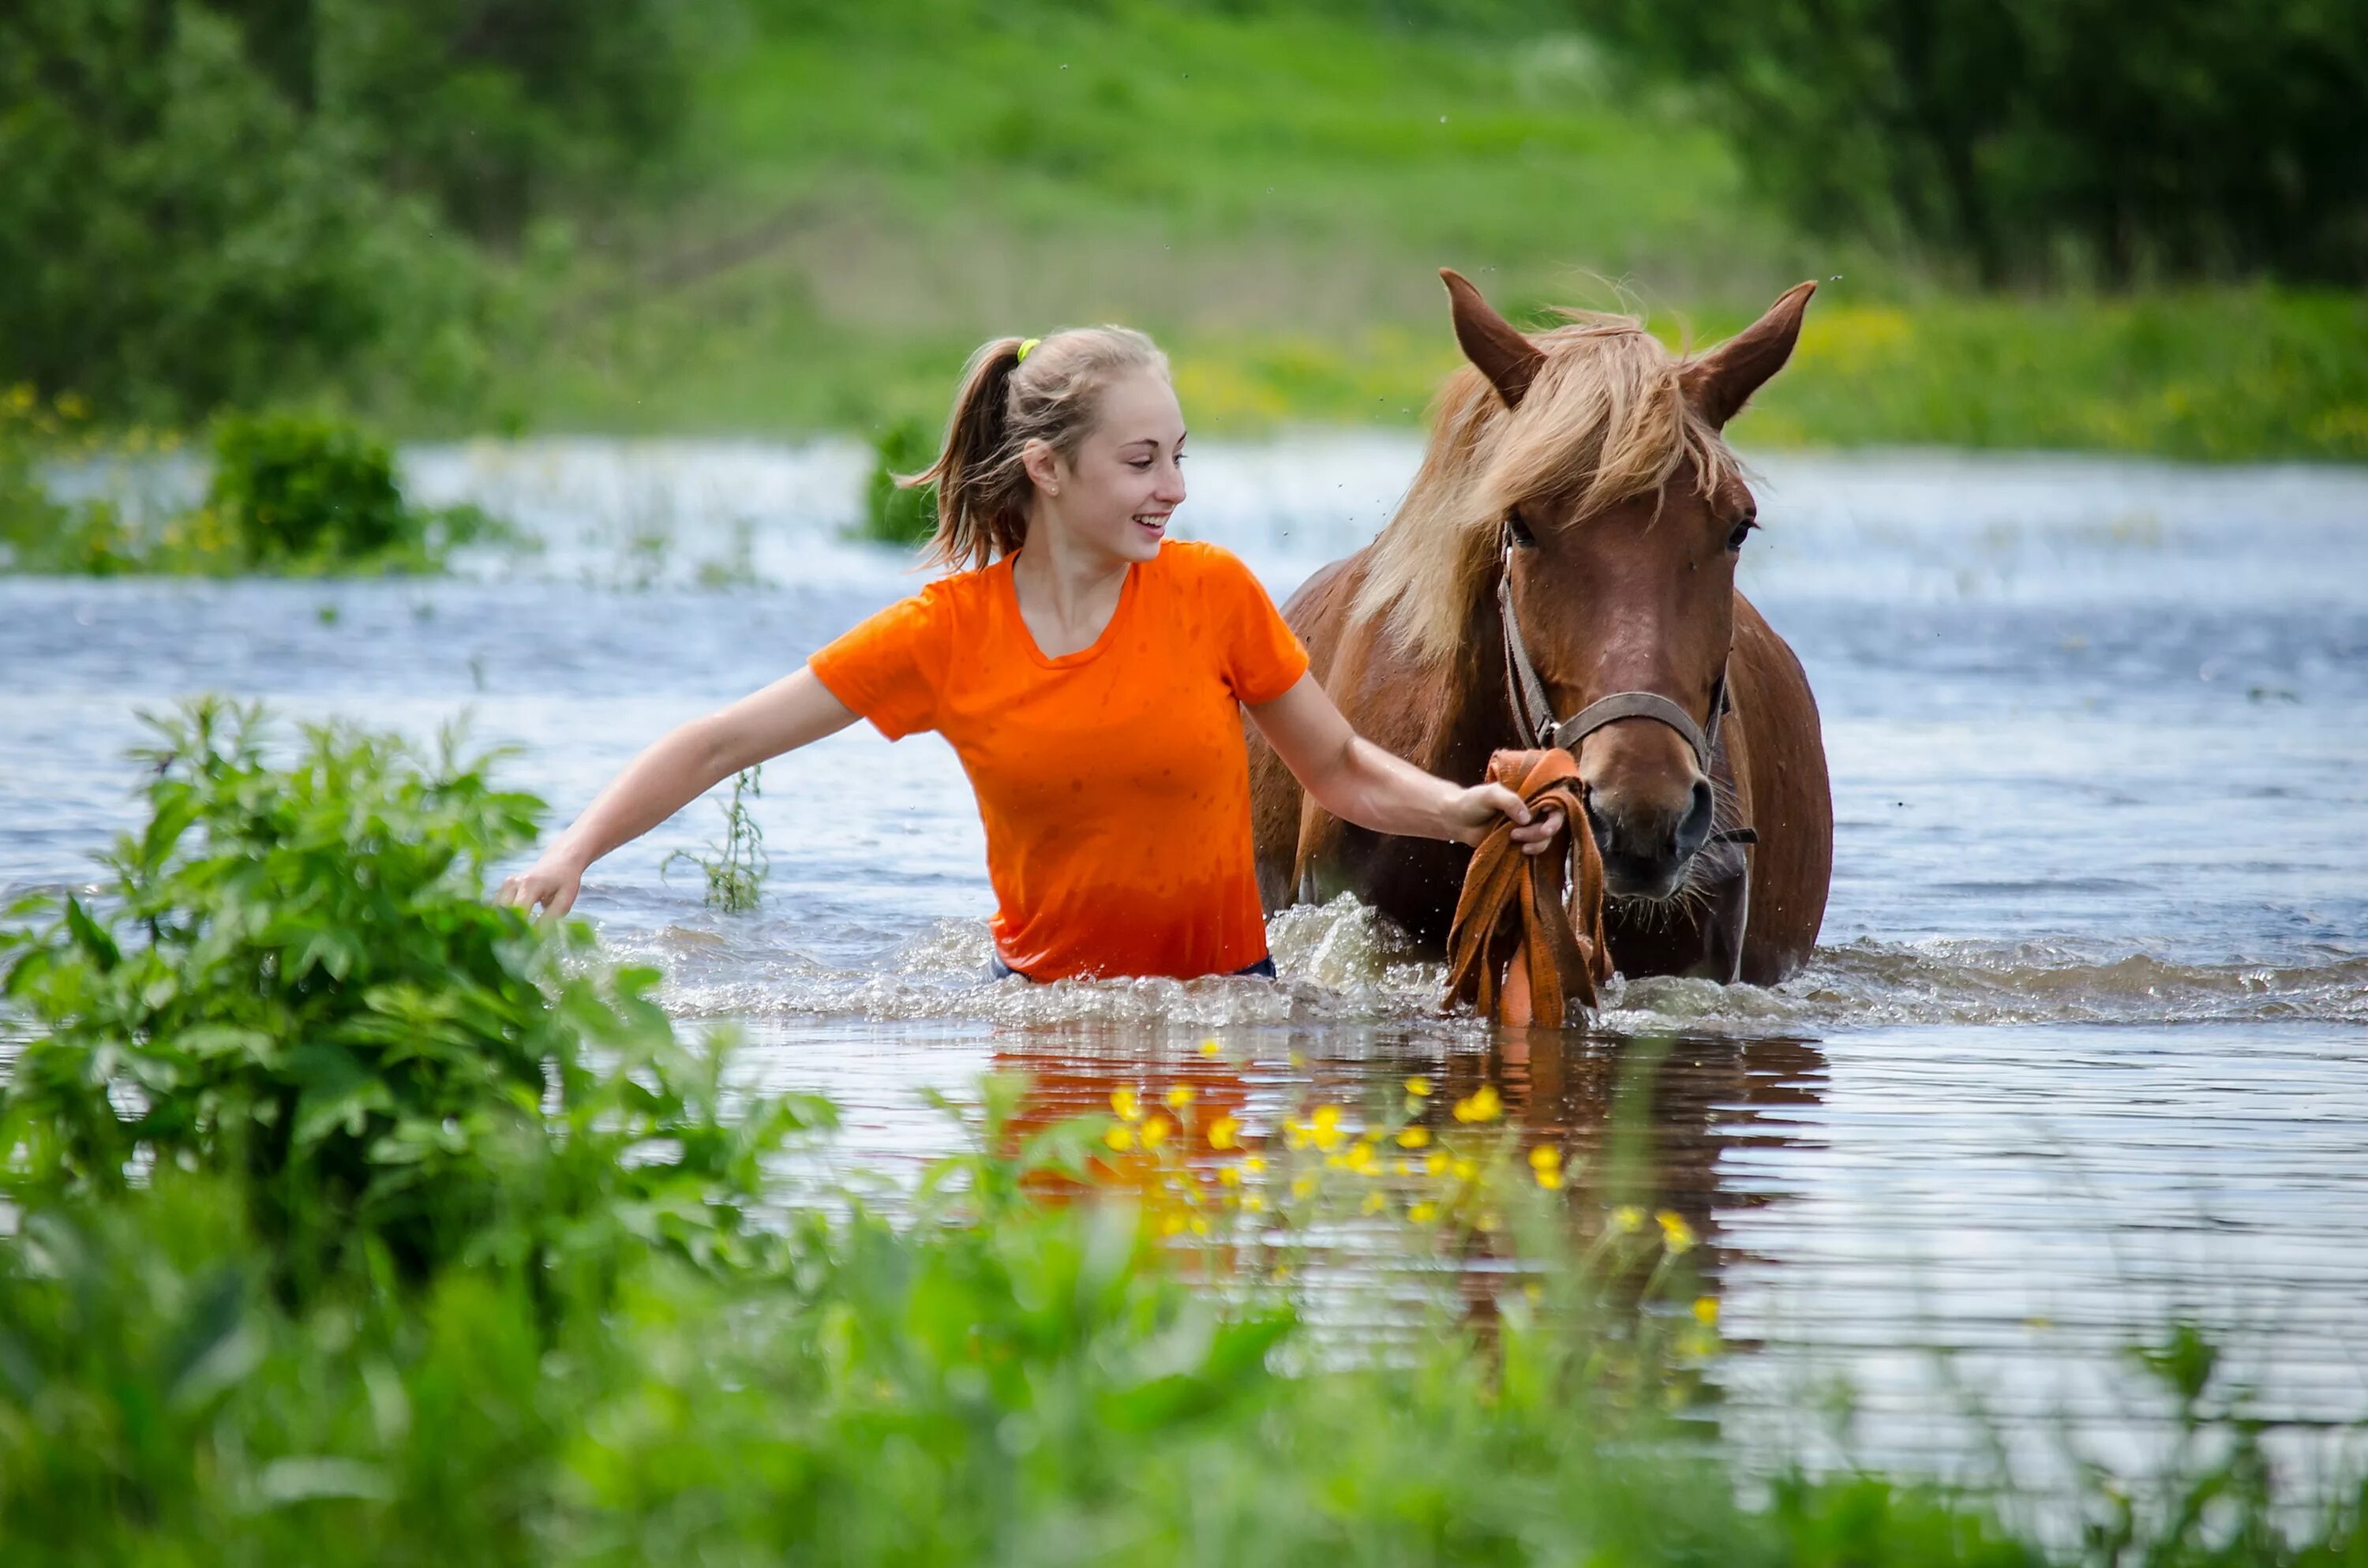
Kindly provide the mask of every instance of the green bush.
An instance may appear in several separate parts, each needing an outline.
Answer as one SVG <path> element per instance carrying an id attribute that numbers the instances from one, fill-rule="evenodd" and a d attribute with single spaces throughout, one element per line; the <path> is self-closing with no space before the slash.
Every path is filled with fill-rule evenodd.
<path id="1" fill-rule="evenodd" d="M 226 520 L 251 557 L 259 562 L 366 559 L 416 544 L 417 526 L 397 486 L 391 452 L 382 443 L 350 426 L 296 415 L 225 419 L 214 442 L 215 467 L 206 503 Z"/>
<path id="2" fill-rule="evenodd" d="M 874 465 L 867 485 L 861 535 L 874 540 L 903 545 L 915 545 L 930 538 L 938 526 L 936 485 L 908 486 L 898 483 L 897 476 L 924 471 L 939 455 L 937 433 L 929 424 L 916 415 L 888 424 L 874 438 Z"/>
<path id="3" fill-rule="evenodd" d="M 659 978 L 647 969 L 585 973 L 564 962 L 591 941 L 580 925 L 554 938 L 484 897 L 484 868 L 530 841 L 538 802 L 493 786 L 450 743 L 426 762 L 393 740 L 309 729 L 290 767 L 266 766 L 267 732 L 256 712 L 206 700 L 162 722 L 142 757 L 149 823 L 108 855 L 100 897 L 40 895 L 14 911 L 30 926 L 0 934 L 6 997 L 39 1027 L 0 1094 L 0 1167 L 23 1199 L 120 1196 L 157 1165 L 237 1178 L 280 1286 L 301 1299 L 324 1281 L 382 1270 L 416 1281 L 455 1263 L 610 1271 L 627 1238 L 720 1267 L 746 1265 L 767 1244 L 746 1222 L 765 1157 L 821 1108 L 762 1098 L 726 1111 L 719 1048 L 683 1046 L 650 995 Z"/>

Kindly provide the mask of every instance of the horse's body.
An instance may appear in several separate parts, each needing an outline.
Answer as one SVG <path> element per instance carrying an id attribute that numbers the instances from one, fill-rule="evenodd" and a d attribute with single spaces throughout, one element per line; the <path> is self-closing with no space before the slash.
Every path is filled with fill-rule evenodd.
<path id="1" fill-rule="evenodd" d="M 1478 782 L 1494 750 L 1528 745 L 1508 671 L 1498 583 L 1512 572 L 1509 598 L 1554 710 L 1573 715 L 1612 692 L 1649 692 L 1714 723 L 1706 754 L 1666 721 L 1631 715 L 1572 741 L 1612 881 L 1607 922 L 1619 971 L 1773 983 L 1807 960 L 1821 922 L 1831 869 L 1831 796 L 1816 705 L 1797 658 L 1732 584 L 1732 554 L 1751 525 L 1750 501 L 1715 431 L 1789 352 L 1805 288 L 1721 353 L 1668 366 L 1685 405 L 1630 437 L 1554 426 L 1575 410 L 1602 407 L 1634 425 L 1657 387 L 1648 351 L 1607 326 L 1521 339 L 1453 278 L 1459 334 L 1481 374 L 1463 370 L 1443 393 L 1432 448 L 1400 514 L 1375 543 L 1311 577 L 1283 610 L 1310 650 L 1314 673 L 1360 735 L 1452 781 Z M 1350 892 L 1429 944 L 1443 944 L 1471 849 L 1461 844 L 1376 835 L 1316 808 L 1252 727 L 1251 773 L 1258 873 L 1269 909 Z M 1556 357 L 1589 353 L 1589 334 L 1617 335 L 1644 392 L 1604 398 L 1577 384 L 1588 368 L 1556 369 Z M 1657 484 L 1596 477 L 1624 460 Z M 1579 451 L 1578 468 L 1549 450 L 1557 439 Z M 1552 480 L 1541 494 L 1523 463 Z M 1666 434 L 1669 452 L 1642 451 Z"/>

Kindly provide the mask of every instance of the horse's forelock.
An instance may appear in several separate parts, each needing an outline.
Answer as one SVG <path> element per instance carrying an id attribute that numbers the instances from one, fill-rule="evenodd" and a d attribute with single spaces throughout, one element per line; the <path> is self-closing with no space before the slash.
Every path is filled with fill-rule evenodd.
<path id="1" fill-rule="evenodd" d="M 1355 609 L 1360 616 L 1386 616 L 1392 635 L 1410 653 L 1430 663 L 1448 657 L 1461 643 L 1467 616 L 1496 561 L 1503 516 L 1515 506 L 1552 500 L 1583 517 L 1635 495 L 1663 489 L 1691 457 L 1697 486 L 1706 495 L 1736 471 L 1736 460 L 1724 440 L 1687 403 L 1678 379 L 1682 362 L 1632 318 L 1572 313 L 1568 324 L 1535 337 L 1546 359 L 1518 409 L 1508 411 L 1485 378 L 1468 365 L 1451 375 L 1432 404 L 1430 443 L 1404 502 L 1378 540 Z"/>

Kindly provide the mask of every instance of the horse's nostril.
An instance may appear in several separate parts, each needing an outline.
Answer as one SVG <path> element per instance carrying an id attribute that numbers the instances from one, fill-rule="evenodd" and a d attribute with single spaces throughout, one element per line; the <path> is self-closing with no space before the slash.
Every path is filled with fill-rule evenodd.
<path id="1" fill-rule="evenodd" d="M 1690 807 L 1678 830 L 1676 847 L 1680 858 L 1691 856 L 1705 842 L 1711 831 L 1714 813 L 1714 801 L 1712 785 L 1705 779 L 1699 779 L 1693 784 Z"/>
<path id="2" fill-rule="evenodd" d="M 1609 854 L 1613 851 L 1615 837 L 1613 825 L 1608 816 L 1598 809 L 1594 790 L 1589 788 L 1583 788 L 1581 798 L 1590 831 L 1595 840 L 1600 854 Z"/>

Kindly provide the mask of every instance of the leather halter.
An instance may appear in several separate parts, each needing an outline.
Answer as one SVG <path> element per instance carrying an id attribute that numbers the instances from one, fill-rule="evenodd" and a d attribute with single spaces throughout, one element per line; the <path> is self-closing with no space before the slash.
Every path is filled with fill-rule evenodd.
<path id="1" fill-rule="evenodd" d="M 1556 721 L 1548 695 L 1525 646 L 1513 605 L 1510 580 L 1512 544 L 1508 530 L 1505 545 L 1498 594 L 1504 634 L 1508 692 L 1519 732 L 1528 747 L 1557 747 L 1576 756 L 1586 737 L 1614 722 L 1631 718 L 1649 718 L 1675 731 L 1687 742 L 1704 778 L 1711 777 L 1721 718 L 1731 707 L 1726 695 L 1727 668 L 1725 661 L 1713 684 L 1707 725 L 1699 724 L 1682 706 L 1663 695 L 1638 690 L 1613 693 L 1591 704 L 1569 719 Z"/>

